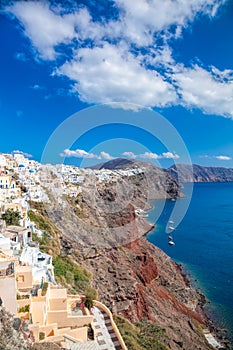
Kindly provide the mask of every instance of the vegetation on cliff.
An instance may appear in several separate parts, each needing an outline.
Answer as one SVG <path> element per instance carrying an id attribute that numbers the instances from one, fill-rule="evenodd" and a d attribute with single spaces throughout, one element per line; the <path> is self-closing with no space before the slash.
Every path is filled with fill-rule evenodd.
<path id="1" fill-rule="evenodd" d="M 46 212 L 45 208 L 44 203 L 38 202 L 32 202 L 31 200 L 30 205 L 34 210 L 29 210 L 28 215 L 31 221 L 35 223 L 40 230 L 44 232 L 42 238 L 38 238 L 36 234 L 33 235 L 33 240 L 38 242 L 40 246 L 40 251 L 56 256 L 60 254 L 60 246 L 59 237 L 61 233 L 57 228 L 51 221 Z"/>
<path id="2" fill-rule="evenodd" d="M 5 221 L 7 226 L 10 225 L 20 226 L 19 222 L 22 218 L 19 211 L 15 210 L 10 208 L 5 211 L 6 212 L 2 214 L 1 218 Z"/>
<path id="3" fill-rule="evenodd" d="M 31 202 L 30 205 L 35 210 L 29 210 L 28 215 L 31 221 L 35 222 L 38 228 L 44 231 L 42 238 L 37 237 L 37 235 L 33 233 L 33 240 L 39 242 L 40 250 L 53 256 L 54 273 L 56 282 L 67 288 L 70 293 L 83 293 L 87 296 L 88 306 L 97 295 L 96 290 L 91 286 L 92 280 L 92 274 L 79 264 L 69 255 L 62 253 L 61 248 L 60 240 L 62 237 L 62 233 L 58 229 L 51 221 L 48 215 L 47 215 L 45 207 L 43 203 L 35 202 Z"/>
<path id="4" fill-rule="evenodd" d="M 177 350 L 181 348 L 185 350 L 210 349 L 204 337 L 199 328 L 205 325 L 198 311 L 199 295 L 188 285 L 174 262 L 164 253 L 141 237 L 152 227 L 139 215 L 135 215 L 135 207 L 145 208 L 142 204 L 146 205 L 146 200 L 152 196 L 156 198 L 176 198 L 179 194 L 179 189 L 170 176 L 162 176 L 161 171 L 150 167 L 149 171 L 153 172 L 154 176 L 141 176 L 132 180 L 133 190 L 127 205 L 123 206 L 124 210 L 114 211 L 114 215 L 101 209 L 101 205 L 108 208 L 114 205 L 113 209 L 120 207 L 125 203 L 124 190 L 120 197 L 115 189 L 115 185 L 99 183 L 97 193 L 93 192 L 92 179 L 86 179 L 81 194 L 76 199 L 70 198 L 64 202 L 59 202 L 56 197 L 51 198 L 48 214 L 43 204 L 35 204 L 36 211 L 30 213 L 31 219 L 37 223 L 38 227 L 45 231 L 40 244 L 44 250 L 53 255 L 53 260 L 57 282 L 68 288 L 70 292 L 83 291 L 88 297 L 87 302 L 90 308 L 93 297 L 92 284 L 98 291 L 99 299 L 115 313 L 125 317 L 131 322 L 118 318 L 119 327 L 129 349 L 138 350 L 156 349 L 163 350 L 167 349 Z M 117 244 L 112 244 L 114 236 L 110 235 L 117 223 Z M 148 187 L 152 190 L 149 196 L 142 195 Z M 124 240 L 119 240 L 119 228 Z M 92 201 L 94 194 L 96 195 L 94 204 Z M 129 239 L 125 240 L 126 234 Z"/>
<path id="5" fill-rule="evenodd" d="M 133 325 L 130 321 L 123 317 L 118 315 L 114 315 L 114 320 L 118 327 L 128 349 L 129 350 L 166 350 L 169 348 L 165 345 L 166 343 L 166 333 L 163 329 L 156 326 L 155 323 L 144 320 Z"/>

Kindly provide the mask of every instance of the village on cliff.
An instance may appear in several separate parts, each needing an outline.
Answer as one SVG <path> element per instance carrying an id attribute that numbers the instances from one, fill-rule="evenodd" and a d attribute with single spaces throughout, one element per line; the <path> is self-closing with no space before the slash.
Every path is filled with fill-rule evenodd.
<path id="1" fill-rule="evenodd" d="M 25 341 L 30 346 L 34 343 L 50 342 L 59 344 L 62 348 L 72 350 L 127 349 L 110 311 L 106 306 L 96 300 L 88 301 L 85 295 L 81 294 L 77 295 L 69 294 L 67 289 L 56 283 L 52 255 L 40 251 L 38 240 L 46 233 L 49 237 L 49 232 L 42 231 L 30 218 L 27 212 L 35 210 L 30 208 L 30 201 L 37 202 L 43 202 L 50 201 L 40 178 L 41 164 L 36 161 L 28 159 L 21 152 L 10 154 L 0 154 L 0 280 L 0 298 L 1 308 L 3 307 L 13 315 L 16 329 L 21 329 Z M 110 171 L 93 171 L 89 169 L 84 170 L 69 166 L 58 165 L 55 170 L 60 179 L 65 194 L 74 197 L 78 195 L 77 187 L 71 184 L 83 183 L 86 173 L 94 172 L 99 181 L 107 181 L 114 172 Z"/>

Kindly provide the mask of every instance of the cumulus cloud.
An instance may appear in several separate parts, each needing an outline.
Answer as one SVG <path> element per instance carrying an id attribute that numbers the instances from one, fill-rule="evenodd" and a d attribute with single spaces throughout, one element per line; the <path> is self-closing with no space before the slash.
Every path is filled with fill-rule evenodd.
<path id="1" fill-rule="evenodd" d="M 72 15 L 67 15 L 61 16 L 51 11 L 47 2 L 23 1 L 16 1 L 9 9 L 20 21 L 24 27 L 25 33 L 29 38 L 33 44 L 34 47 L 39 53 L 42 58 L 51 60 L 56 57 L 56 53 L 55 49 L 57 45 L 63 42 L 66 43 L 70 41 L 74 36 L 74 24 Z"/>
<path id="2" fill-rule="evenodd" d="M 180 157 L 178 154 L 170 152 L 164 152 L 164 154 L 163 152 L 161 156 L 160 154 L 160 158 L 171 159 L 179 159 Z"/>
<path id="3" fill-rule="evenodd" d="M 215 156 L 216 159 L 221 160 L 226 160 L 227 161 L 233 159 L 231 157 L 222 155 L 218 155 L 220 156 Z"/>
<path id="4" fill-rule="evenodd" d="M 114 158 L 115 157 L 113 157 L 108 153 L 104 151 L 100 152 L 100 154 L 101 159 L 103 159 L 110 160 Z"/>
<path id="5" fill-rule="evenodd" d="M 77 158 L 94 159 L 99 159 L 110 160 L 114 158 L 108 153 L 104 151 L 101 151 L 99 155 L 80 149 L 73 150 L 67 149 L 66 149 L 59 155 L 62 157 L 72 158 L 73 157 Z"/>
<path id="6" fill-rule="evenodd" d="M 65 157 L 85 158 L 88 158 L 93 159 L 91 158 L 101 159 L 100 156 L 97 155 L 86 151 L 81 149 L 72 150 L 68 149 L 65 149 L 60 155 L 60 156 Z"/>
<path id="7" fill-rule="evenodd" d="M 130 151 L 126 151 L 122 153 L 122 155 L 128 158 L 134 159 L 138 156 L 137 155 Z"/>
<path id="8" fill-rule="evenodd" d="M 139 158 L 146 159 L 158 159 L 159 157 L 159 155 L 155 153 L 150 152 L 146 152 L 142 154 L 139 154 L 138 156 Z"/>
<path id="9" fill-rule="evenodd" d="M 142 154 L 136 154 L 130 151 L 125 151 L 127 152 L 122 153 L 122 155 L 128 158 L 135 159 L 135 158 L 148 159 L 177 159 L 181 157 L 177 154 L 170 152 L 164 152 L 161 154 L 159 154 L 151 152 L 146 152 Z"/>
<path id="10" fill-rule="evenodd" d="M 147 69 L 142 67 L 138 59 L 136 58 L 122 46 L 116 46 L 106 43 L 101 47 L 79 49 L 76 57 L 72 60 L 66 63 L 57 70 L 57 74 L 61 74 L 67 76 L 74 81 L 78 81 L 74 85 L 73 90 L 77 92 L 82 100 L 89 102 L 94 102 L 111 103 L 114 95 L 114 102 L 129 102 L 149 106 L 157 105 L 158 106 L 163 106 L 169 103 L 174 103 L 176 100 L 176 92 L 170 83 L 166 82 L 164 78 L 156 71 Z"/>
<path id="11" fill-rule="evenodd" d="M 225 155 L 216 155 L 212 156 L 208 155 L 203 155 L 201 156 L 200 157 L 200 158 L 204 158 L 215 159 L 226 161 L 228 161 L 232 159 L 232 157 Z"/>
<path id="12" fill-rule="evenodd" d="M 112 102 L 107 104 L 114 109 L 114 108 L 117 109 L 130 110 L 136 112 L 140 111 L 144 109 L 151 110 L 151 108 L 145 108 L 144 106 L 136 104 L 131 103 L 117 102 Z"/>
<path id="13" fill-rule="evenodd" d="M 131 0 L 115 0 L 115 2 L 122 12 L 122 21 L 124 25 L 125 32 L 131 41 L 141 46 L 150 45 L 153 43 L 153 37 L 154 33 L 168 30 L 171 26 L 176 27 L 173 35 L 176 37 L 181 35 L 182 28 L 186 27 L 188 23 L 193 21 L 198 14 L 204 14 L 211 17 L 215 15 L 218 9 L 225 1 L 211 0 L 203 0 L 187 1 L 179 0 L 175 1 L 171 0 L 154 0 L 150 1 L 146 0 L 137 0 L 136 2 Z M 171 32 L 166 34 L 171 36 Z"/>
<path id="14" fill-rule="evenodd" d="M 55 74 L 67 77 L 73 82 L 72 90 L 81 100 L 90 103 L 106 103 L 121 102 L 125 108 L 131 103 L 151 107 L 161 107 L 180 104 L 188 108 L 198 108 L 207 114 L 213 114 L 233 118 L 233 70 L 220 70 L 216 67 L 204 67 L 197 64 L 191 67 L 175 61 L 170 43 L 182 36 L 183 29 L 193 23 L 197 17 L 202 16 L 215 17 L 220 7 L 228 0 L 197 0 L 193 1 L 175 0 L 136 0 L 114 0 L 113 6 L 118 10 L 118 16 L 111 18 L 102 16 L 101 20 L 93 19 L 87 7 L 64 8 L 43 0 L 39 1 L 17 1 L 5 9 L 18 19 L 24 33 L 30 40 L 37 59 L 49 60 L 53 65 Z M 63 52 L 63 59 L 57 59 Z"/>
<path id="15" fill-rule="evenodd" d="M 34 156 L 31 154 L 27 153 L 20 150 L 13 150 L 12 152 L 13 156 L 15 154 L 20 154 L 27 158 L 31 158 Z"/>
<path id="16" fill-rule="evenodd" d="M 184 105 L 191 107 L 201 108 L 206 114 L 219 114 L 228 117 L 233 117 L 233 71 L 227 70 L 221 71 L 214 67 L 213 67 L 208 71 L 196 65 L 191 68 L 186 68 L 182 65 L 177 65 L 174 69 L 172 76 L 174 82 L 177 86 L 178 93 L 181 95 L 181 100 Z"/>

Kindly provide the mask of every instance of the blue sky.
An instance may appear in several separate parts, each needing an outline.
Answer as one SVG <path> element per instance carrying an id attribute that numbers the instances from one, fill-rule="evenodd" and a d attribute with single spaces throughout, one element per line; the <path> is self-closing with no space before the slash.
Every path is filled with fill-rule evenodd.
<path id="1" fill-rule="evenodd" d="M 71 115 L 89 107 L 107 103 L 120 102 L 123 111 L 130 109 L 133 116 L 139 112 L 132 110 L 131 103 L 147 107 L 161 114 L 178 132 L 184 141 L 194 164 L 233 167 L 233 47 L 232 43 L 233 23 L 233 2 L 221 0 L 205 0 L 181 1 L 163 0 L 149 1 L 145 0 L 83 1 L 58 1 L 11 1 L 2 2 L 0 18 L 0 43 L 1 47 L 0 64 L 0 107 L 1 125 L 0 152 L 19 150 L 32 154 L 35 159 L 40 160 L 46 143 L 56 128 Z M 87 165 L 116 157 L 123 156 L 155 162 L 167 167 L 175 161 L 182 161 L 182 155 L 153 140 L 142 129 L 140 134 L 137 128 L 116 127 L 117 115 L 114 123 L 89 131 L 74 143 L 56 152 L 65 154 L 67 162 L 79 165 L 84 159 Z M 85 122 L 85 113 L 80 115 L 79 125 Z M 101 120 L 97 112 L 96 119 Z"/>

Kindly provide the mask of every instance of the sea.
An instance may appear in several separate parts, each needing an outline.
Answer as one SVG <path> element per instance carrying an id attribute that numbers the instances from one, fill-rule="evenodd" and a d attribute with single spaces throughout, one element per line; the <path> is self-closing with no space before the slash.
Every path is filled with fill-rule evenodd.
<path id="1" fill-rule="evenodd" d="M 171 234 L 175 245 L 171 246 L 168 243 L 168 233 L 166 233 L 166 227 L 174 206 L 177 202 L 170 200 L 165 200 L 164 207 L 159 217 L 159 212 L 162 204 L 160 200 L 152 201 L 151 204 L 153 209 L 148 212 L 149 216 L 148 219 L 151 223 L 158 216 L 155 223 L 157 227 L 147 235 L 147 240 L 159 247 L 171 257 L 175 261 L 182 264 L 190 279 L 195 288 L 199 288 L 206 297 L 209 302 L 205 308 L 207 313 L 211 318 L 217 327 L 228 329 L 228 336 L 233 349 L 233 182 L 229 183 L 194 183 L 192 196 L 189 195 L 190 184 L 185 184 L 182 192 L 186 194 L 186 198 L 176 199 L 179 201 L 188 201 L 190 196 L 191 201 L 186 214 L 181 222 L 178 226 Z"/>

